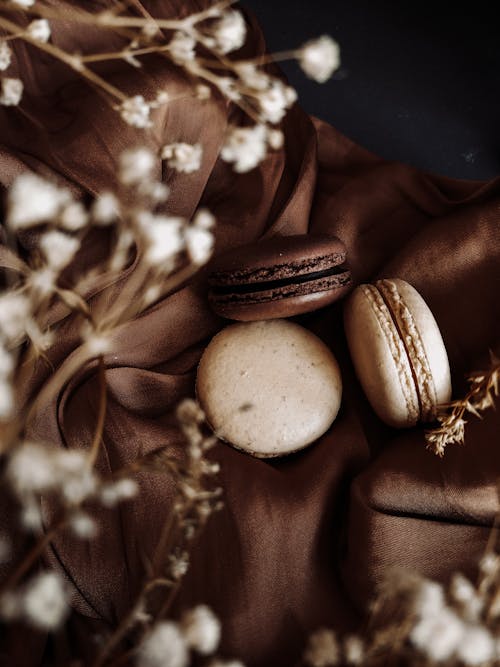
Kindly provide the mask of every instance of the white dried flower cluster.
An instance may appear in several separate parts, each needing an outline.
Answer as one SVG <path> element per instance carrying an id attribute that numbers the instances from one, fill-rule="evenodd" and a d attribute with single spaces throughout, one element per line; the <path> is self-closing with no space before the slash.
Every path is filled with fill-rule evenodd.
<path id="1" fill-rule="evenodd" d="M 99 496 L 103 505 L 107 507 L 113 507 L 122 501 L 131 499 L 135 497 L 139 490 L 138 484 L 133 479 L 127 478 L 123 478 L 113 482 L 102 485 Z"/>
<path id="2" fill-rule="evenodd" d="M 8 44 L 5 40 L 0 40 L 0 71 L 5 71 L 11 65 L 12 52 Z"/>
<path id="3" fill-rule="evenodd" d="M 227 10 L 213 25 L 209 31 L 211 39 L 207 44 L 223 55 L 237 50 L 243 46 L 246 38 L 246 25 L 242 14 L 236 10 Z"/>
<path id="4" fill-rule="evenodd" d="M 33 442 L 25 442 L 14 450 L 10 456 L 7 466 L 6 474 L 11 486 L 21 501 L 32 498 L 37 495 L 49 492 L 58 493 L 70 505 L 78 505 L 91 496 L 95 494 L 98 484 L 97 478 L 93 470 L 89 467 L 86 452 L 74 449 L 66 450 L 57 449 Z"/>
<path id="5" fill-rule="evenodd" d="M 152 121 L 150 117 L 151 110 L 151 106 L 142 95 L 136 95 L 126 99 L 119 105 L 118 109 L 122 118 L 125 122 L 133 127 L 141 129 L 147 128 L 152 126 Z"/>
<path id="6" fill-rule="evenodd" d="M 221 152 L 221 158 L 225 161 L 233 164 L 234 171 L 241 173 L 250 171 L 263 161 L 267 153 L 268 144 L 272 148 L 280 145 L 282 134 L 276 130 L 270 130 L 265 124 L 259 124 L 254 126 L 246 128 L 232 126 L 229 128 L 227 136 Z"/>
<path id="7" fill-rule="evenodd" d="M 7 106 L 18 106 L 22 97 L 24 87 L 22 81 L 16 78 L 10 78 L 6 77 L 1 79 L 0 101 L 0 105 Z"/>
<path id="8" fill-rule="evenodd" d="M 51 29 L 48 20 L 44 19 L 36 19 L 31 22 L 26 29 L 28 35 L 33 39 L 45 43 L 49 41 L 51 34 Z"/>
<path id="9" fill-rule="evenodd" d="M 187 667 L 190 659 L 190 649 L 204 656 L 213 654 L 217 649 L 220 638 L 220 623 L 211 610 L 206 605 L 200 605 L 184 614 L 179 624 L 169 621 L 161 621 L 156 624 L 142 642 L 138 654 L 138 663 L 143 667 Z"/>
<path id="10" fill-rule="evenodd" d="M 176 31 L 172 37 L 168 45 L 170 54 L 174 62 L 179 65 L 187 65 L 195 60 L 196 55 L 195 51 L 196 45 L 196 41 L 193 36 L 181 31 Z"/>
<path id="11" fill-rule="evenodd" d="M 7 223 L 11 229 L 15 231 L 42 223 L 52 221 L 58 217 L 64 207 L 72 203 L 71 193 L 65 187 L 59 187 L 55 184 L 31 172 L 26 172 L 15 180 L 8 193 L 8 200 Z"/>
<path id="12" fill-rule="evenodd" d="M 321 628 L 312 634 L 309 639 L 308 645 L 304 653 L 304 661 L 312 667 L 332 667 L 340 663 L 340 652 L 339 647 L 335 633 L 331 630 L 325 628 Z"/>
<path id="13" fill-rule="evenodd" d="M 69 595 L 67 587 L 59 574 L 54 571 L 45 571 L 36 575 L 31 579 L 20 590 L 5 592 L 0 598 L 0 617 L 8 621 L 23 619 L 38 629 L 44 631 L 56 631 L 64 621 L 69 612 Z"/>
<path id="14" fill-rule="evenodd" d="M 14 3 L 13 4 L 17 5 L 23 8 L 28 8 L 34 5 L 35 4 L 35 0 L 12 0 L 10 1 Z"/>
<path id="15" fill-rule="evenodd" d="M 181 142 L 166 145 L 162 148 L 161 155 L 162 159 L 167 161 L 168 166 L 180 172 L 188 173 L 192 173 L 200 169 L 203 152 L 202 146 L 198 143 L 193 145 Z"/>
<path id="16" fill-rule="evenodd" d="M 325 35 L 319 38 L 311 40 L 302 47 L 299 52 L 299 63 L 305 74 L 319 83 L 323 83 L 329 79 L 334 71 L 340 66 L 340 51 L 338 43 L 334 41 L 331 37 Z"/>

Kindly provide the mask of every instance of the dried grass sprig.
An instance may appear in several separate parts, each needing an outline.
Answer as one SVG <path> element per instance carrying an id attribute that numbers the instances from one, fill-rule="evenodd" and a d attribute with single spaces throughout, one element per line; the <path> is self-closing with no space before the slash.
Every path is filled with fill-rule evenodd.
<path id="1" fill-rule="evenodd" d="M 499 396 L 500 386 L 500 360 L 492 352 L 491 357 L 491 368 L 487 371 L 473 373 L 468 379 L 470 389 L 463 398 L 438 406 L 437 420 L 440 425 L 433 429 L 426 431 L 425 436 L 428 448 L 440 457 L 444 455 L 445 447 L 450 444 L 464 444 L 466 419 L 463 417 L 468 413 L 482 419 L 482 412 L 495 406 L 495 398 Z"/>

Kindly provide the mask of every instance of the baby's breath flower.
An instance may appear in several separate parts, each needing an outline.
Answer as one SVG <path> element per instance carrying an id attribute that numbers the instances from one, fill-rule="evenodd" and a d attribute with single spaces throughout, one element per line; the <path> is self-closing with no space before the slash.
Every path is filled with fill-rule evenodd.
<path id="1" fill-rule="evenodd" d="M 197 225 L 193 225 L 185 229 L 185 239 L 186 247 L 190 260 L 197 265 L 204 265 L 209 259 L 213 250 L 214 238 L 211 232 L 206 229 L 198 227 Z"/>
<path id="2" fill-rule="evenodd" d="M 209 655 L 215 651 L 219 644 L 221 632 L 220 622 L 209 607 L 205 605 L 199 605 L 183 615 L 181 623 L 181 629 L 185 640 L 188 646 L 203 655 Z"/>
<path id="3" fill-rule="evenodd" d="M 312 667 L 332 667 L 338 664 L 340 659 L 338 643 L 334 632 L 328 629 L 322 628 L 313 633 L 309 639 L 309 643 L 304 653 L 304 661 Z"/>
<path id="4" fill-rule="evenodd" d="M 57 450 L 37 443 L 27 442 L 15 449 L 7 465 L 7 475 L 12 487 L 19 497 L 29 499 L 35 494 L 58 490 L 69 503 L 78 504 L 95 492 L 96 480 L 93 471 L 88 468 L 86 456 L 83 451 L 71 450 Z"/>
<path id="5" fill-rule="evenodd" d="M 483 606 L 483 602 L 472 583 L 460 573 L 455 573 L 452 577 L 450 585 L 450 597 L 462 607 L 462 615 L 467 617 L 468 620 L 477 620 L 481 612 Z"/>
<path id="6" fill-rule="evenodd" d="M 35 533 L 39 533 L 42 528 L 42 519 L 41 510 L 34 498 L 25 499 L 21 512 L 20 521 L 21 519 L 21 525 L 28 531 Z"/>
<path id="7" fill-rule="evenodd" d="M 237 50 L 243 46 L 246 36 L 246 27 L 244 19 L 241 13 L 235 10 L 228 10 L 223 15 L 212 27 L 210 32 L 214 40 L 214 47 L 219 53 L 224 54 Z"/>
<path id="8" fill-rule="evenodd" d="M 145 255 L 145 260 L 152 265 L 161 268 L 163 264 L 167 270 L 170 266 L 170 262 L 185 246 L 183 232 L 185 225 L 185 219 L 178 217 L 148 214 L 141 217 L 141 230 L 144 236 L 148 246 Z"/>
<path id="9" fill-rule="evenodd" d="M 142 95 L 137 95 L 132 97 L 131 97 L 122 102 L 118 109 L 123 120 L 131 126 L 141 129 L 147 128 L 153 126 L 150 117 L 151 108 Z"/>
<path id="10" fill-rule="evenodd" d="M 28 322 L 31 316 L 31 307 L 29 299 L 21 293 L 12 291 L 0 295 L 0 333 L 5 340 L 11 343 L 19 342 L 25 335 Z"/>
<path id="11" fill-rule="evenodd" d="M 59 575 L 53 571 L 48 572 L 43 572 L 30 581 L 24 594 L 23 605 L 24 613 L 28 621 L 38 628 L 48 631 L 56 630 L 61 624 L 65 618 L 69 610 L 68 603 L 68 595 L 63 582 Z"/>
<path id="12" fill-rule="evenodd" d="M 439 614 L 443 608 L 445 603 L 444 592 L 442 586 L 436 582 L 428 580 L 423 580 L 418 582 L 417 588 L 413 600 L 413 608 L 416 614 L 422 617 Z"/>
<path id="13" fill-rule="evenodd" d="M 208 100 L 211 96 L 211 92 L 210 87 L 204 84 L 199 84 L 195 86 L 195 94 L 197 99 L 201 101 Z"/>
<path id="14" fill-rule="evenodd" d="M 2 78 L 1 83 L 0 104 L 6 106 L 16 106 L 20 103 L 22 96 L 24 87 L 22 81 L 16 78 Z"/>
<path id="15" fill-rule="evenodd" d="M 160 621 L 153 628 L 143 641 L 139 648 L 138 655 L 138 664 L 142 667 L 187 667 L 189 659 L 188 650 L 184 638 L 176 624 L 166 621 Z"/>
<path id="16" fill-rule="evenodd" d="M 365 652 L 363 640 L 358 636 L 353 635 L 345 637 L 343 644 L 343 650 L 346 663 L 352 665 L 361 665 L 363 661 Z"/>
<path id="17" fill-rule="evenodd" d="M 287 109 L 297 100 L 297 94 L 295 90 L 289 86 L 284 85 L 279 79 L 274 79 L 270 87 L 256 95 L 260 108 L 262 119 L 273 124 L 279 123 L 283 119 Z"/>
<path id="18" fill-rule="evenodd" d="M 124 151 L 120 156 L 119 175 L 120 181 L 125 185 L 130 185 L 137 184 L 151 177 L 153 171 L 156 163 L 155 157 L 151 151 L 145 148 L 135 148 Z"/>
<path id="19" fill-rule="evenodd" d="M 283 146 L 284 140 L 284 135 L 282 131 L 276 129 L 268 128 L 267 135 L 267 140 L 270 147 L 275 150 L 279 150 Z"/>
<path id="20" fill-rule="evenodd" d="M 189 63 L 195 59 L 195 53 L 196 41 L 192 36 L 180 31 L 174 32 L 174 34 L 168 45 L 171 56 L 175 63 L 182 65 Z"/>
<path id="21" fill-rule="evenodd" d="M 43 234 L 40 240 L 39 244 L 49 267 L 56 272 L 60 271 L 70 263 L 80 246 L 80 240 L 57 230 L 52 230 Z"/>
<path id="22" fill-rule="evenodd" d="M 187 572 L 189 568 L 189 553 L 185 551 L 179 554 L 169 554 L 169 572 L 171 577 L 176 581 L 180 580 Z"/>
<path id="23" fill-rule="evenodd" d="M 74 534 L 78 537 L 84 539 L 89 539 L 95 536 L 97 532 L 97 526 L 95 520 L 83 511 L 78 511 L 73 514 L 70 519 L 70 526 Z"/>
<path id="24" fill-rule="evenodd" d="M 448 608 L 444 608 L 437 614 L 432 614 L 424 616 L 417 622 L 410 632 L 409 639 L 416 648 L 431 660 L 438 662 L 449 659 L 454 653 L 462 637 L 464 630 L 464 625 L 457 615 Z"/>
<path id="25" fill-rule="evenodd" d="M 193 224 L 199 228 L 208 230 L 212 229 L 215 225 L 216 220 L 212 213 L 207 209 L 201 207 L 196 213 L 193 219 Z"/>
<path id="26" fill-rule="evenodd" d="M 120 206 L 118 200 L 114 194 L 110 192 L 103 192 L 95 200 L 92 207 L 92 212 L 93 220 L 96 224 L 105 226 L 110 224 L 115 221 L 119 214 Z"/>
<path id="27" fill-rule="evenodd" d="M 10 227 L 15 230 L 31 226 L 54 219 L 62 208 L 70 204 L 72 200 L 70 193 L 67 189 L 61 188 L 33 173 L 28 172 L 21 175 L 15 180 L 8 193 L 8 210 L 7 221 Z"/>
<path id="28" fill-rule="evenodd" d="M 66 206 L 60 216 L 59 223 L 65 230 L 73 232 L 82 229 L 87 225 L 88 219 L 88 214 L 81 202 L 73 202 Z"/>
<path id="29" fill-rule="evenodd" d="M 8 44 L 5 40 L 0 40 L 0 71 L 4 71 L 10 66 L 11 62 L 12 52 Z"/>
<path id="30" fill-rule="evenodd" d="M 265 125 L 260 124 L 248 128 L 244 128 L 232 126 L 221 151 L 221 158 L 225 161 L 234 164 L 234 170 L 239 173 L 248 172 L 257 166 L 264 158 L 266 154 L 266 142 L 267 134 Z"/>
<path id="31" fill-rule="evenodd" d="M 329 36 L 325 35 L 319 38 L 309 41 L 302 47 L 299 53 L 299 63 L 306 75 L 311 78 L 320 83 L 324 83 L 340 65 L 340 52 L 338 44 Z"/>
<path id="32" fill-rule="evenodd" d="M 489 577 L 496 575 L 500 568 L 500 556 L 493 552 L 488 552 L 480 559 L 479 566 L 480 572 L 484 575 Z"/>
<path id="33" fill-rule="evenodd" d="M 35 0 L 11 0 L 13 3 L 18 5 L 24 8 L 27 8 L 33 6 L 35 2 Z"/>
<path id="34" fill-rule="evenodd" d="M 192 145 L 182 142 L 167 145 L 163 147 L 161 155 L 162 159 L 167 160 L 168 166 L 180 172 L 191 173 L 200 169 L 203 151 L 200 143 Z"/>
<path id="35" fill-rule="evenodd" d="M 29 24 L 27 28 L 27 32 L 29 36 L 38 41 L 45 43 L 49 41 L 51 34 L 51 30 L 49 22 L 45 19 L 36 19 Z"/>
<path id="36" fill-rule="evenodd" d="M 91 357 L 98 357 L 106 354 L 110 352 L 112 348 L 112 344 L 108 334 L 103 331 L 96 330 L 85 322 L 81 329 L 80 333 L 82 340 L 85 344 L 88 352 Z"/>
<path id="37" fill-rule="evenodd" d="M 103 485 L 100 491 L 100 499 L 103 504 L 108 507 L 113 507 L 123 500 L 133 499 L 137 494 L 139 490 L 138 484 L 132 479 L 124 478 L 114 482 Z"/>
<path id="38" fill-rule="evenodd" d="M 244 86 L 259 91 L 264 91 L 270 86 L 270 76 L 264 72 L 257 68 L 256 64 L 243 62 L 235 65 L 236 72 Z"/>
<path id="39" fill-rule="evenodd" d="M 491 634 L 488 629 L 479 625 L 466 626 L 456 649 L 456 654 L 459 660 L 465 665 L 479 665 L 487 662 L 494 658 L 495 652 L 495 643 Z"/>

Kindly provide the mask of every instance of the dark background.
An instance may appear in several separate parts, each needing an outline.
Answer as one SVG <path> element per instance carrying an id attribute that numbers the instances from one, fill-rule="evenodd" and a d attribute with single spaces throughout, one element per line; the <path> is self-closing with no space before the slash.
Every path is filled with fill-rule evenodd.
<path id="1" fill-rule="evenodd" d="M 295 47 L 315 36 L 328 33 L 340 43 L 342 65 L 331 81 L 321 85 L 307 79 L 295 62 L 283 65 L 291 83 L 298 90 L 300 103 L 308 112 L 328 121 L 346 135 L 368 149 L 388 159 L 399 160 L 436 173 L 470 179 L 486 179 L 500 174 L 500 46 L 496 2 L 451 3 L 437 0 L 430 2 L 359 0 L 243 0 L 243 4 L 256 14 L 263 28 L 271 52 Z"/>

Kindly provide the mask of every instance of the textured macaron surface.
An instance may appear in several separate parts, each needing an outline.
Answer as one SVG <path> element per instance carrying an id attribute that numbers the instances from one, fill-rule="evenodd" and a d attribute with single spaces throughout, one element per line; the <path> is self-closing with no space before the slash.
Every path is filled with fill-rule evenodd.
<path id="1" fill-rule="evenodd" d="M 373 284 L 359 286 L 348 300 L 344 311 L 346 334 L 353 361 L 359 379 L 372 406 L 379 416 L 389 424 L 397 427 L 414 425 L 418 422 L 428 422 L 434 420 L 436 405 L 449 400 L 451 395 L 450 371 L 445 347 L 437 324 L 432 313 L 420 295 L 411 285 L 400 279 L 384 279 Z"/>
<path id="2" fill-rule="evenodd" d="M 346 250 L 344 245 L 337 237 L 327 236 L 296 235 L 284 237 L 273 237 L 235 249 L 220 256 L 214 264 L 209 279 L 210 288 L 209 299 L 216 312 L 228 317 L 234 315 L 235 319 L 248 319 L 245 308 L 255 304 L 256 319 L 273 315 L 272 308 L 266 308 L 265 303 L 288 300 L 290 312 L 285 309 L 275 317 L 289 316 L 331 303 L 346 292 L 351 283 L 350 272 L 346 264 Z"/>
<path id="3" fill-rule="evenodd" d="M 335 358 L 327 346 L 307 329 L 287 320 L 276 319 L 230 325 L 214 337 L 206 349 L 200 361 L 197 378 L 197 395 L 210 424 L 218 436 L 236 447 L 259 457 L 280 456 L 300 449 L 311 443 L 327 430 L 337 415 L 340 405 L 342 389 L 340 372 Z"/>

